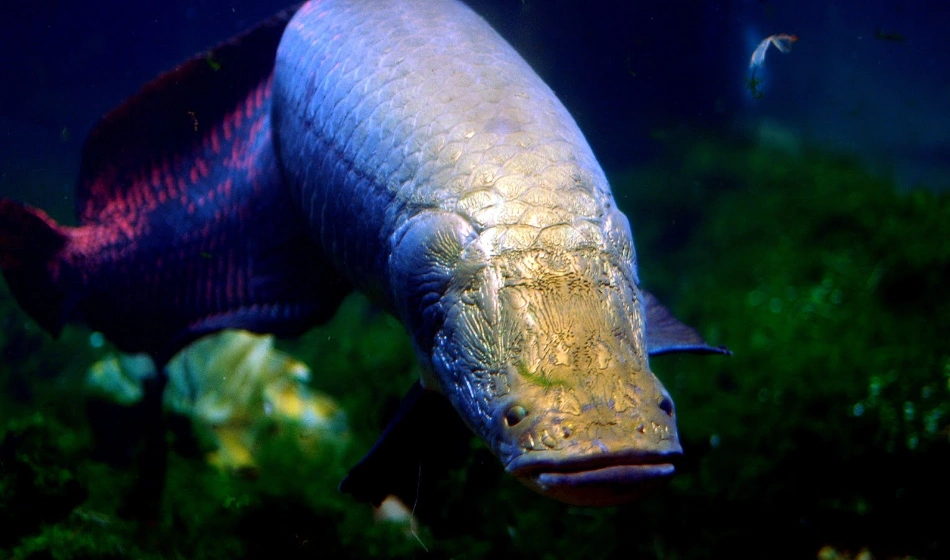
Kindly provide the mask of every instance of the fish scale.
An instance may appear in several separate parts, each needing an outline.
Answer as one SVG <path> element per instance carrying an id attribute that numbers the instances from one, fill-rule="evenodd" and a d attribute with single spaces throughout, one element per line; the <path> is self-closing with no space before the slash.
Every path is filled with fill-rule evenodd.
<path id="1" fill-rule="evenodd" d="M 290 175 L 292 191 L 308 216 L 334 216 L 334 220 L 316 219 L 316 238 L 357 285 L 371 284 L 386 276 L 387 259 L 396 230 L 413 214 L 429 207 L 458 213 L 471 223 L 491 253 L 548 242 L 539 235 L 543 229 L 562 225 L 565 231 L 550 236 L 551 243 L 604 245 L 597 233 L 603 226 L 603 217 L 614 208 L 607 182 L 579 129 L 553 93 L 487 23 L 461 3 L 444 1 L 325 2 L 306 4 L 289 24 L 278 50 L 275 78 L 275 126 L 278 150 L 285 169 L 306 171 Z M 596 227 L 573 227 L 584 220 Z M 313 159 L 312 153 L 333 155 Z M 396 52 L 413 54 L 397 58 Z"/>

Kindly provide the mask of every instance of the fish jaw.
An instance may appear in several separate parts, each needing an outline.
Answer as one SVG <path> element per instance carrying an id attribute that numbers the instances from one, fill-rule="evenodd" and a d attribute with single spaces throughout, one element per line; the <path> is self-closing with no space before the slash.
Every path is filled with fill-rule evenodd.
<path id="1" fill-rule="evenodd" d="M 626 503 L 638 499 L 669 480 L 675 471 L 674 464 L 682 454 L 676 428 L 672 401 L 660 382 L 648 369 L 636 371 L 628 367 L 615 367 L 592 374 L 574 387 L 540 388 L 524 381 L 524 372 L 512 372 L 510 394 L 498 401 L 496 408 L 496 450 L 508 473 L 533 490 L 568 504 L 586 506 L 608 506 Z M 600 382 L 591 383 L 591 377 L 601 377 Z"/>
<path id="2" fill-rule="evenodd" d="M 671 477 L 674 462 L 681 454 L 671 398 L 648 366 L 642 298 L 629 270 L 617 264 L 610 254 L 595 249 L 564 251 L 549 249 L 494 256 L 466 282 L 451 289 L 441 303 L 449 310 L 432 343 L 430 387 L 434 384 L 450 400 L 469 427 L 486 442 L 512 475 L 535 491 L 574 505 L 615 505 L 634 500 Z"/>
<path id="3" fill-rule="evenodd" d="M 567 504 L 581 506 L 609 506 L 622 505 L 639 499 L 668 482 L 676 470 L 673 463 L 682 453 L 672 451 L 665 454 L 657 453 L 624 453 L 606 454 L 586 460 L 567 461 L 554 459 L 547 460 L 536 458 L 529 460 L 523 455 L 509 464 L 506 470 L 518 480 L 536 492 Z"/>

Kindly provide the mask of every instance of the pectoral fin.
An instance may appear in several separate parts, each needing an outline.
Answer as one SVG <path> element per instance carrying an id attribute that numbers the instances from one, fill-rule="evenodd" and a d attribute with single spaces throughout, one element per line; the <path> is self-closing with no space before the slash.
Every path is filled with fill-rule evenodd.
<path id="1" fill-rule="evenodd" d="M 644 290 L 643 292 L 646 317 L 646 338 L 648 353 L 654 355 L 677 352 L 708 353 L 731 355 L 730 351 L 724 347 L 711 347 L 695 329 L 686 325 L 675 318 L 670 311 L 663 306 L 655 296 Z"/>
<path id="2" fill-rule="evenodd" d="M 395 495 L 405 503 L 416 503 L 424 473 L 426 480 L 432 480 L 448 469 L 460 465 L 467 453 L 471 433 L 445 398 L 436 392 L 424 389 L 417 381 L 403 399 L 396 413 L 368 454 L 352 468 L 340 485 L 340 491 L 351 494 L 355 499 L 378 506 L 388 495 Z"/>

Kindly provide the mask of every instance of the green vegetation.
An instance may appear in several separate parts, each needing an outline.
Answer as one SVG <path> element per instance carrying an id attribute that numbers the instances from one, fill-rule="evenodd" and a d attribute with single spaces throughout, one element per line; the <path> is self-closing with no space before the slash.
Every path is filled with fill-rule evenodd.
<path id="1" fill-rule="evenodd" d="M 73 328 L 59 341 L 49 341 L 17 310 L 6 293 L 0 294 L 0 496 L 0 558 L 35 558 L 436 557 L 598 558 L 817 557 L 819 552 L 868 550 L 877 557 L 950 557 L 945 518 L 928 512 L 950 501 L 950 243 L 950 196 L 922 190 L 899 194 L 890 182 L 869 175 L 853 160 L 807 150 L 794 154 L 717 137 L 697 138 L 692 130 L 689 141 L 667 136 L 668 160 L 613 180 L 619 204 L 628 213 L 635 232 L 643 283 L 687 323 L 698 326 L 712 343 L 729 345 L 734 357 L 665 356 L 652 361 L 674 398 L 686 457 L 670 487 L 633 506 L 598 510 L 563 506 L 533 494 L 507 475 L 477 441 L 466 466 L 434 481 L 420 473 L 419 527 L 413 535 L 400 525 L 375 522 L 370 509 L 336 492 L 338 482 L 370 446 L 416 374 L 412 348 L 398 323 L 352 297 L 332 322 L 282 346 L 312 366 L 315 387 L 333 396 L 346 409 L 352 435 L 344 445 L 326 445 L 306 456 L 288 432 L 267 443 L 258 472 L 242 476 L 217 472 L 175 440 L 162 507 L 154 517 L 139 521 L 119 514 L 136 476 L 131 467 L 94 460 L 96 446 L 81 389 L 85 369 L 107 349 L 90 349 L 87 333 Z"/>

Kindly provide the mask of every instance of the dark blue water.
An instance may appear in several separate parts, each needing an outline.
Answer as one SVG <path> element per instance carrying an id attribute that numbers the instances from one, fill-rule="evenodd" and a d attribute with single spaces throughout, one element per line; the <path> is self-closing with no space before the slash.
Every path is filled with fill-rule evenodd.
<path id="1" fill-rule="evenodd" d="M 925 182 L 939 188 L 949 184 L 945 164 L 950 158 L 950 112 L 947 107 L 950 72 L 942 22 L 950 21 L 950 7 L 936 0 L 909 5 L 899 2 L 794 2 L 760 1 L 592 4 L 573 1 L 532 2 L 479 0 L 471 2 L 529 61 L 552 86 L 581 125 L 607 170 L 642 161 L 653 148 L 645 137 L 654 128 L 680 122 L 753 128 L 774 126 L 805 141 L 817 141 L 838 151 L 859 153 L 887 172 L 897 172 L 906 184 Z M 38 202 L 55 203 L 54 196 L 68 196 L 82 139 L 98 117 L 163 70 L 261 20 L 284 4 L 245 2 L 32 2 L 9 0 L 0 11 L 0 65 L 5 85 L 0 96 L 0 136 L 3 140 L 0 192 L 17 194 Z M 761 100 L 752 100 L 747 88 L 748 58 L 758 41 L 774 33 L 796 33 L 802 38 L 787 56 L 773 50 L 768 55 Z M 40 168 L 50 185 L 41 193 L 26 185 Z"/>

